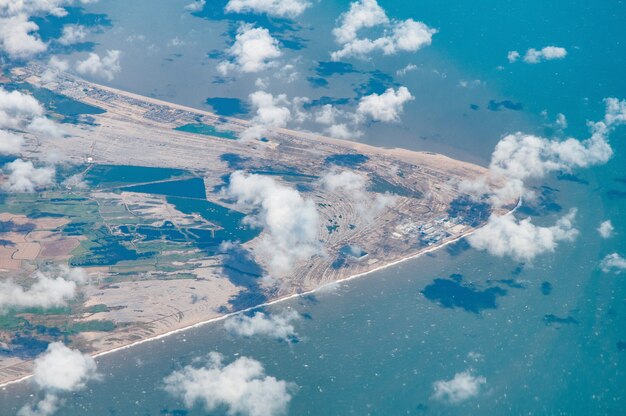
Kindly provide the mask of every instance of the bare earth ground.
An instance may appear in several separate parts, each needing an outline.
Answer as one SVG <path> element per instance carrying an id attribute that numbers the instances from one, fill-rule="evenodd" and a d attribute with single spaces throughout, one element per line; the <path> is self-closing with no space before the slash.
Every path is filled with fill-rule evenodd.
<path id="1" fill-rule="evenodd" d="M 279 128 L 267 134 L 268 142 L 232 140 L 173 130 L 177 126 L 200 122 L 238 133 L 249 126 L 249 122 L 140 96 L 87 82 L 68 75 L 60 75 L 56 81 L 44 85 L 49 89 L 107 111 L 94 117 L 94 124 L 64 124 L 65 138 L 29 137 L 26 154 L 45 154 L 53 151 L 75 164 L 102 164 L 165 167 L 191 170 L 204 179 L 208 200 L 235 209 L 242 209 L 227 204 L 212 190 L 231 169 L 219 157 L 227 152 L 251 158 L 246 168 L 290 168 L 306 175 L 319 175 L 330 170 L 326 158 L 339 154 L 359 154 L 367 156 L 367 162 L 350 169 L 414 192 L 415 196 L 396 196 L 394 205 L 367 218 L 362 212 L 373 212 L 374 192 L 367 192 L 367 201 L 352 201 L 343 193 L 328 192 L 316 181 L 310 181 L 311 190 L 302 195 L 314 200 L 321 218 L 318 236 L 323 243 L 325 254 L 297 264 L 292 274 L 282 279 L 268 293 L 273 300 L 312 290 L 326 284 L 377 269 L 453 241 L 476 229 L 462 220 L 448 216 L 451 201 L 461 197 L 455 185 L 461 180 L 485 174 L 485 168 L 432 153 L 382 148 Z M 78 321 L 111 320 L 120 326 L 113 332 L 83 332 L 74 339 L 74 344 L 94 355 L 221 316 L 228 301 L 242 290 L 224 276 L 218 259 L 188 250 L 183 253 L 162 253 L 186 256 L 194 261 L 171 262 L 171 271 L 157 274 L 151 265 L 134 264 L 135 277 L 121 279 L 113 266 L 88 268 L 95 281 L 82 290 L 84 306 L 106 305 L 106 311 L 75 317 Z M 36 268 L 37 262 L 44 258 L 66 262 L 82 237 L 65 237 L 58 232 L 64 218 L 41 218 L 34 220 L 2 212 L 0 218 L 34 222 L 37 228 L 27 234 L 7 233 L 1 237 L 14 242 L 15 246 L 0 246 L 0 267 L 10 274 Z M 94 192 L 86 190 L 87 195 L 105 206 L 118 206 L 154 224 L 168 220 L 179 225 L 199 220 L 178 211 L 161 197 L 129 192 Z M 29 375 L 32 365 L 31 361 L 0 357 L 0 384 Z M 357 245 L 368 253 L 364 258 L 349 258 L 342 267 L 332 267 L 341 247 Z M 37 84 L 44 67 L 32 66 L 15 72 L 15 77 Z M 255 254 L 260 237 L 244 244 L 261 266 L 267 266 L 267 259 Z M 427 230 L 431 241 L 426 244 L 419 244 L 420 230 Z M 114 284 L 99 280 L 108 275 L 115 277 Z M 293 186 L 276 175 L 275 180 Z M 330 231 L 328 224 L 337 225 Z"/>

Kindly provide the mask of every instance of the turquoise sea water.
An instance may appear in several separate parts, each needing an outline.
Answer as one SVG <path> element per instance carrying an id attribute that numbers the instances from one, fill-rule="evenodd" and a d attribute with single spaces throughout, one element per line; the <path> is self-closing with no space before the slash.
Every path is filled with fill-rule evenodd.
<path id="1" fill-rule="evenodd" d="M 300 342 L 291 345 L 264 338 L 244 339 L 228 334 L 219 322 L 100 358 L 98 362 L 104 379 L 66 398 L 63 415 L 104 414 L 128 415 L 205 414 L 199 407 L 189 411 L 162 390 L 164 376 L 213 350 L 223 353 L 229 362 L 242 354 L 261 361 L 268 374 L 297 384 L 288 414 L 335 415 L 515 415 L 520 414 L 621 415 L 626 407 L 626 275 L 602 274 L 597 263 L 613 251 L 626 255 L 626 167 L 626 128 L 621 127 L 610 138 L 616 156 L 607 164 L 539 182 L 552 188 L 546 208 L 532 213 L 535 224 L 549 224 L 572 207 L 579 208 L 575 226 L 581 231 L 575 243 L 561 243 L 555 252 L 543 255 L 528 264 L 497 258 L 460 244 L 341 285 L 337 291 L 291 301 L 267 310 L 276 312 L 290 305 L 306 317 L 295 324 Z M 626 8 L 621 1 L 522 2 L 487 0 L 481 2 L 423 1 L 417 2 L 379 1 L 390 16 L 400 19 L 412 17 L 440 29 L 431 46 L 417 53 L 377 58 L 367 62 L 351 61 L 356 72 L 332 75 L 315 69 L 334 46 L 329 34 L 336 17 L 347 8 L 348 1 L 321 1 L 303 15 L 298 35 L 305 39 L 303 49 L 285 51 L 287 56 L 305 55 L 298 65 L 303 77 L 293 84 L 270 81 L 271 92 L 354 100 L 356 86 L 370 83 L 371 71 L 379 69 L 410 89 L 416 99 L 406 107 L 401 125 L 371 125 L 362 140 L 373 144 L 436 151 L 485 164 L 501 135 L 518 130 L 540 134 L 554 134 L 548 123 L 560 112 L 568 117 L 567 135 L 586 138 L 586 121 L 602 118 L 604 96 L 626 97 L 626 31 Z M 101 48 L 124 48 L 123 71 L 112 85 L 201 108 L 209 97 L 245 98 L 254 88 L 255 75 L 234 83 L 212 84 L 217 60 L 207 60 L 206 54 L 228 44 L 222 36 L 229 22 L 189 16 L 181 12 L 184 2 L 127 2 L 119 0 L 93 5 L 94 12 L 108 13 L 118 31 L 97 38 Z M 432 398 L 434 382 L 467 370 L 487 379 L 479 396 L 457 404 L 443 403 Z M 551 44 L 568 48 L 566 59 L 533 65 L 507 63 L 506 52 Z M 0 392 L 1 414 L 11 414 L 28 400 L 33 388 L 25 382 Z M 160 49 L 146 58 L 133 55 L 133 48 L 145 48 L 125 39 L 132 34 L 143 34 Z M 612 220 L 617 236 L 603 240 L 595 229 L 605 219 Z M 489 101 L 521 103 L 522 110 L 489 110 Z M 394 72 L 412 62 L 421 69 L 397 78 Z M 177 52 L 166 45 L 175 35 L 187 42 Z M 325 78 L 329 88 L 313 87 L 305 78 Z M 459 87 L 459 81 L 481 80 L 468 88 Z M 165 61 L 175 51 L 182 56 Z M 146 64 L 154 75 L 145 77 Z M 149 29 L 159 23 L 159 34 Z"/>

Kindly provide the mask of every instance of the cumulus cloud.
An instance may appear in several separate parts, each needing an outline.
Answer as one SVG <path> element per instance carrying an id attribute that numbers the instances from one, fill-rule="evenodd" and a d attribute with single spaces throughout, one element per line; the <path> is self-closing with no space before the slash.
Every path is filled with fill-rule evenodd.
<path id="1" fill-rule="evenodd" d="M 107 50 L 105 55 L 102 57 L 95 53 L 89 53 L 89 57 L 84 60 L 77 62 L 76 69 L 80 74 L 86 75 L 86 74 L 101 78 L 107 79 L 109 81 L 113 80 L 116 74 L 121 71 L 120 60 L 121 52 L 118 50 Z"/>
<path id="2" fill-rule="evenodd" d="M 98 380 L 102 377 L 97 372 L 97 365 L 92 357 L 77 350 L 70 349 L 61 342 L 50 343 L 45 352 L 35 359 L 34 365 L 33 380 L 41 391 L 45 392 L 44 398 L 34 404 L 25 406 L 18 411 L 18 416 L 44 416 L 51 415 L 57 411 L 61 403 L 59 394 L 72 392 L 84 389 L 89 381 Z"/>
<path id="3" fill-rule="evenodd" d="M 27 59 L 47 50 L 47 43 L 43 42 L 37 32 L 40 27 L 30 19 L 33 17 L 51 15 L 58 17 L 68 15 L 65 7 L 72 4 L 74 0 L 0 0 L 0 51 L 5 52 L 11 59 Z M 84 4 L 94 2 L 93 0 L 79 0 Z"/>
<path id="4" fill-rule="evenodd" d="M 24 59 L 45 51 L 48 47 L 41 39 L 37 33 L 38 25 L 28 20 L 28 16 L 23 14 L 0 19 L 0 48 L 9 55 L 12 59 Z"/>
<path id="5" fill-rule="evenodd" d="M 72 45 L 84 41 L 89 33 L 88 29 L 82 25 L 65 25 L 62 30 L 62 34 L 58 41 L 61 45 Z"/>
<path id="6" fill-rule="evenodd" d="M 13 91 L 9 92 L 0 87 L 0 128 L 24 129 L 34 119 L 38 117 L 42 117 L 44 113 L 44 108 L 35 98 L 27 94 L 17 91 Z"/>
<path id="7" fill-rule="evenodd" d="M 263 13 L 277 17 L 286 17 L 293 18 L 299 16 L 311 5 L 308 1 L 302 0 L 230 0 L 225 7 L 226 12 L 245 13 Z"/>
<path id="8" fill-rule="evenodd" d="M 188 366 L 167 376 L 164 380 L 166 391 L 171 394 L 183 400 L 186 406 L 190 408 L 197 403 L 202 404 L 207 412 L 213 412 L 224 408 L 229 415 L 262 416 L 273 416 L 285 414 L 295 386 L 291 383 L 266 375 L 265 370 L 260 362 L 248 357 L 242 357 L 229 364 L 224 365 L 222 355 L 213 351 L 208 357 L 207 362 L 203 367 Z"/>
<path id="9" fill-rule="evenodd" d="M 509 51 L 507 55 L 507 58 L 510 63 L 513 63 L 517 61 L 520 57 L 520 53 L 517 51 Z"/>
<path id="10" fill-rule="evenodd" d="M 460 373 L 455 374 L 454 378 L 450 380 L 442 380 L 436 381 L 433 385 L 434 392 L 432 397 L 438 400 L 445 401 L 454 404 L 476 397 L 480 392 L 482 386 L 486 384 L 486 378 L 481 376 L 475 376 L 469 371 L 465 371 Z"/>
<path id="11" fill-rule="evenodd" d="M 604 273 L 608 273 L 612 272 L 617 274 L 622 272 L 622 271 L 626 270 L 626 259 L 617 253 L 613 253 L 604 257 L 600 264 L 600 268 Z"/>
<path id="12" fill-rule="evenodd" d="M 360 137 L 362 133 L 358 128 L 358 121 L 353 114 L 349 114 L 344 111 L 338 109 L 329 103 L 323 106 L 312 115 L 315 122 L 325 125 L 324 133 L 334 138 L 346 140 L 353 139 Z"/>
<path id="13" fill-rule="evenodd" d="M 399 76 L 403 76 L 410 72 L 414 71 L 418 69 L 417 65 L 413 64 L 407 64 L 406 66 L 396 71 L 396 75 Z"/>
<path id="14" fill-rule="evenodd" d="M 44 398 L 35 403 L 30 405 L 26 405 L 18 411 L 17 416 L 48 416 L 53 414 L 57 411 L 61 404 L 61 401 L 58 395 L 51 393 L 46 393 Z"/>
<path id="15" fill-rule="evenodd" d="M 379 51 L 386 55 L 390 55 L 405 51 L 414 52 L 425 46 L 430 45 L 432 41 L 432 36 L 438 32 L 424 23 L 409 19 L 402 21 L 390 20 L 384 11 L 375 0 L 358 0 L 351 3 L 349 10 L 341 15 L 339 19 L 339 24 L 333 31 L 336 42 L 341 46 L 340 50 L 331 53 L 331 59 L 339 60 L 351 57 L 365 58 L 374 51 Z M 373 28 L 377 26 L 383 26 L 383 32 L 381 36 L 373 39 L 358 37 L 358 32 L 364 29 Z"/>
<path id="16" fill-rule="evenodd" d="M 259 72 L 271 68 L 276 64 L 275 59 L 279 58 L 282 54 L 279 47 L 279 43 L 276 39 L 272 37 L 267 29 L 254 26 L 250 24 L 241 24 L 238 28 L 234 43 L 226 52 L 231 58 L 220 63 L 217 68 L 222 75 L 227 75 L 230 71 L 235 70 L 245 73 L 250 73 Z"/>
<path id="17" fill-rule="evenodd" d="M 59 58 L 56 56 L 52 56 L 49 60 L 46 69 L 41 76 L 41 82 L 46 83 L 53 82 L 57 80 L 59 74 L 68 70 L 70 65 L 68 61 L 64 59 Z"/>
<path id="18" fill-rule="evenodd" d="M 19 153 L 23 144 L 24 137 L 21 131 L 28 131 L 35 134 L 43 134 L 58 137 L 62 135 L 62 131 L 58 124 L 46 118 L 44 114 L 44 108 L 35 98 L 27 94 L 17 91 L 8 92 L 4 89 L 0 87 L 0 153 L 11 154 L 15 154 Z M 10 129 L 20 131 L 6 131 Z"/>
<path id="19" fill-rule="evenodd" d="M 21 150 L 23 143 L 23 136 L 15 134 L 0 129 L 0 154 L 19 154 Z"/>
<path id="20" fill-rule="evenodd" d="M 19 193 L 31 193 L 50 186 L 54 183 L 55 176 L 55 172 L 54 168 L 46 166 L 42 167 L 35 167 L 31 161 L 25 161 L 21 159 L 17 159 L 3 166 L 7 175 L 1 186 L 5 191 Z"/>
<path id="21" fill-rule="evenodd" d="M 570 171 L 577 168 L 583 168 L 607 162 L 614 154 L 607 138 L 614 128 L 626 122 L 626 101 L 621 101 L 614 98 L 605 99 L 606 109 L 604 120 L 589 124 L 592 136 L 582 141 L 572 138 L 562 140 L 545 138 L 529 134 L 517 133 L 505 136 L 496 146 L 491 158 L 489 169 L 490 180 L 498 186 L 490 186 L 485 182 L 461 182 L 460 187 L 463 191 L 476 194 L 487 193 L 492 204 L 496 206 L 501 206 L 523 195 L 533 197 L 526 190 L 524 184 L 529 180 L 542 178 L 550 173 L 558 171 Z"/>
<path id="22" fill-rule="evenodd" d="M 297 334 L 295 330 L 294 323 L 300 319 L 300 315 L 294 310 L 285 310 L 279 313 L 268 315 L 262 312 L 257 312 L 252 316 L 248 316 L 241 314 L 227 320 L 224 325 L 225 329 L 234 334 L 241 336 L 248 337 L 263 336 L 287 341 L 295 338 Z"/>
<path id="23" fill-rule="evenodd" d="M 365 191 L 370 180 L 367 176 L 348 170 L 339 171 L 333 170 L 323 175 L 320 180 L 321 184 L 327 191 L 332 192 L 341 193 L 350 199 L 355 202 L 360 217 L 368 221 L 380 213 L 386 208 L 395 202 L 395 198 L 389 194 L 378 194 L 371 196 Z"/>
<path id="24" fill-rule="evenodd" d="M 48 273 L 36 272 L 33 276 L 34 282 L 27 289 L 10 279 L 4 280 L 0 282 L 0 311 L 12 308 L 26 308 L 33 307 L 48 308 L 68 305 L 69 301 L 75 297 L 77 289 L 77 285 L 85 283 L 87 279 L 83 269 L 72 269 L 62 266 Z"/>
<path id="25" fill-rule="evenodd" d="M 392 88 L 387 89 L 384 93 L 380 94 L 373 93 L 373 94 L 361 97 L 356 110 L 357 117 L 364 118 L 368 118 L 375 121 L 390 122 L 395 122 L 399 121 L 405 103 L 414 100 L 414 98 L 406 87 L 401 86 L 396 91 Z"/>
<path id="26" fill-rule="evenodd" d="M 260 242 L 257 250 L 261 256 L 268 259 L 268 269 L 271 275 L 280 276 L 290 272 L 295 262 L 308 259 L 313 256 L 321 253 L 321 246 L 317 237 L 319 225 L 319 217 L 315 207 L 315 203 L 310 199 L 304 199 L 297 190 L 281 185 L 274 178 L 253 174 L 249 175 L 237 170 L 230 177 L 230 184 L 227 190 L 227 194 L 236 199 L 238 203 L 247 205 L 258 210 L 258 213 L 247 217 L 248 222 L 263 227 L 264 232 L 260 238 Z"/>
<path id="27" fill-rule="evenodd" d="M 519 220 L 512 215 L 497 216 L 492 215 L 484 226 L 471 235 L 467 239 L 471 246 L 480 250 L 485 250 L 491 254 L 500 257 L 509 256 L 519 261 L 528 261 L 545 252 L 553 252 L 560 241 L 572 241 L 577 237 L 578 233 L 573 224 L 577 209 L 573 209 L 556 221 L 555 226 L 543 227 L 533 224 L 529 218 Z"/>
<path id="28" fill-rule="evenodd" d="M 198 12 L 203 10 L 205 6 L 206 2 L 206 0 L 197 0 L 187 4 L 184 8 L 185 10 L 191 12 Z"/>
<path id="29" fill-rule="evenodd" d="M 265 134 L 268 128 L 278 128 L 285 127 L 292 117 L 290 106 L 290 102 L 285 94 L 281 94 L 274 96 L 270 93 L 262 91 L 257 91 L 249 95 L 249 99 L 251 106 L 256 113 L 252 119 L 253 126 L 245 130 L 241 136 L 244 139 L 259 139 Z"/>
<path id="30" fill-rule="evenodd" d="M 598 231 L 602 237 L 603 238 L 608 238 L 612 236 L 614 231 L 614 228 L 610 220 L 606 220 L 599 225 Z"/>
<path id="31" fill-rule="evenodd" d="M 565 48 L 553 46 L 546 46 L 539 50 L 532 48 L 527 50 L 523 57 L 523 62 L 531 64 L 536 64 L 544 61 L 562 59 L 567 56 L 567 51 Z M 517 61 L 521 58 L 521 54 L 517 51 L 509 51 L 507 56 L 508 62 L 513 63 Z"/>
<path id="32" fill-rule="evenodd" d="M 567 52 L 565 48 L 552 46 L 548 46 L 538 50 L 532 48 L 528 50 L 524 56 L 524 62 L 533 64 L 543 62 L 541 61 L 550 60 L 561 59 L 567 56 Z"/>
<path id="33" fill-rule="evenodd" d="M 62 342 L 56 342 L 48 345 L 47 351 L 35 360 L 33 379 L 38 386 L 43 389 L 60 392 L 69 392 L 84 389 L 89 381 L 99 378 L 95 361 L 92 357 L 77 350 L 73 350 L 67 347 Z"/>

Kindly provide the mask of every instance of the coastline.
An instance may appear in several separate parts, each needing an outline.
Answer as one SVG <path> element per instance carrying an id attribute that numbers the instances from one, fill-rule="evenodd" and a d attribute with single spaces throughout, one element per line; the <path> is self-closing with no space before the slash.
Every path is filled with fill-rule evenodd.
<path id="1" fill-rule="evenodd" d="M 202 321 L 179 328 L 121 346 L 91 354 L 92 357 L 96 358 L 107 355 L 145 343 L 161 339 L 192 329 L 201 327 L 216 322 L 222 321 L 234 316 L 268 306 L 276 305 L 285 301 L 313 294 L 333 285 L 363 277 L 368 275 L 394 266 L 438 250 L 462 239 L 472 234 L 481 227 L 478 227 L 439 245 L 425 249 L 407 256 L 364 272 L 354 274 L 319 286 L 301 293 L 297 293 L 274 299 L 267 302 L 237 311 Z M 0 384 L 0 388 L 4 389 L 9 385 L 21 383 L 31 378 L 33 375 L 32 373 Z M 522 204 L 522 198 L 520 197 L 516 206 L 504 215 L 512 215 Z"/>

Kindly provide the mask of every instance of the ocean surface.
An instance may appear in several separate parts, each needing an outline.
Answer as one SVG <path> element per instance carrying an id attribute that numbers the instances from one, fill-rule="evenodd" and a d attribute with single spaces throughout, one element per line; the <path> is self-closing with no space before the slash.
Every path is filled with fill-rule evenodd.
<path id="1" fill-rule="evenodd" d="M 609 253 L 626 253 L 626 127 L 614 131 L 610 140 L 616 155 L 607 164 L 534 183 L 546 202 L 537 210 L 521 209 L 538 224 L 551 224 L 571 208 L 577 208 L 576 227 L 581 233 L 576 240 L 525 264 L 479 252 L 462 243 L 340 285 L 335 289 L 265 308 L 274 314 L 291 307 L 304 317 L 295 324 L 298 342 L 282 342 L 269 338 L 238 338 L 225 330 L 221 321 L 98 358 L 103 380 L 65 398 L 62 415 L 205 415 L 200 406 L 190 410 L 163 390 L 163 377 L 212 351 L 221 352 L 229 362 L 242 355 L 261 361 L 268 375 L 297 384 L 288 412 L 294 415 L 519 415 L 621 415 L 626 407 L 626 275 L 601 273 L 597 264 Z M 380 0 L 390 18 L 404 19 L 412 17 L 438 29 L 431 46 L 417 52 L 352 62 L 352 72 L 331 74 L 317 63 L 327 61 L 335 46 L 329 33 L 338 15 L 348 8 L 348 2 L 321 0 L 305 12 L 294 29 L 272 20 L 273 30 L 283 33 L 286 59 L 302 56 L 294 64 L 301 76 L 290 84 L 268 75 L 271 93 L 352 100 L 367 91 L 379 91 L 387 83 L 407 86 L 416 99 L 405 107 L 402 124 L 369 126 L 362 141 L 381 146 L 428 150 L 486 165 L 495 144 L 505 133 L 520 132 L 588 138 L 587 121 L 602 118 L 604 97 L 626 98 L 626 30 L 626 6 L 622 1 L 584 2 L 502 1 L 460 2 L 429 0 L 415 2 Z M 187 105 L 246 117 L 245 97 L 254 90 L 255 76 L 244 76 L 233 82 L 217 79 L 215 50 L 225 50 L 233 23 L 219 12 L 221 1 L 211 1 L 197 17 L 183 11 L 184 2 L 159 0 L 111 1 L 88 5 L 88 12 L 106 14 L 112 26 L 93 36 L 94 50 L 122 49 L 122 71 L 111 86 Z M 454 405 L 433 399 L 433 382 L 450 379 L 464 370 L 487 379 L 478 396 Z M 568 48 L 566 59 L 537 64 L 507 63 L 506 52 L 553 45 Z M 13 414 L 36 393 L 27 381 L 0 390 L 0 414 Z M 595 229 L 605 220 L 611 219 L 617 235 L 603 240 Z M 553 127 L 557 113 L 566 115 L 569 127 L 562 133 Z M 420 68 L 401 77 L 394 73 L 411 62 Z M 311 81 L 306 78 L 323 78 L 329 85 Z M 70 58 L 84 55 L 79 49 Z"/>

